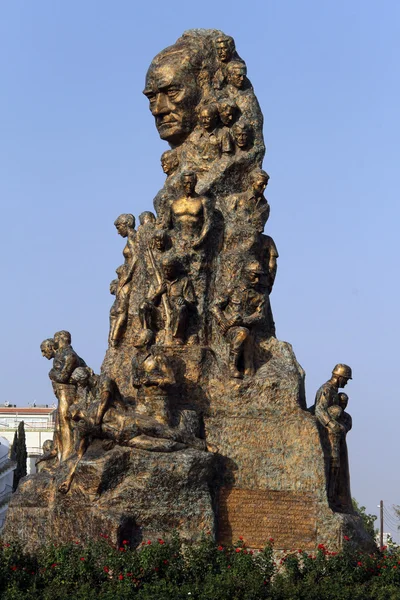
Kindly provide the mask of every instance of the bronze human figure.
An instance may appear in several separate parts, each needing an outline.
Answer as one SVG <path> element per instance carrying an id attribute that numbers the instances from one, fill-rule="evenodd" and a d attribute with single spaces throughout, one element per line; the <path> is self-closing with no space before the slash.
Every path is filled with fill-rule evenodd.
<path id="1" fill-rule="evenodd" d="M 185 344 L 190 316 L 194 310 L 196 303 L 196 299 L 192 283 L 188 276 L 184 272 L 183 265 L 176 256 L 167 256 L 163 260 L 161 265 L 162 271 L 162 280 L 158 286 L 142 304 L 140 310 L 142 325 L 144 329 L 154 329 L 161 320 L 158 306 L 163 299 L 164 303 L 164 310 L 165 314 L 164 323 L 159 328 L 164 329 L 166 334 L 165 341 L 166 344 L 174 343 L 180 345 Z"/>
<path id="2" fill-rule="evenodd" d="M 242 269 L 242 276 L 240 284 L 229 290 L 220 298 L 215 301 L 212 311 L 223 335 L 229 344 L 229 368 L 231 376 L 235 378 L 242 378 L 243 374 L 249 376 L 253 375 L 255 371 L 254 359 L 255 331 L 265 320 L 265 300 L 264 295 L 259 289 L 260 279 L 263 273 L 260 264 L 255 260 L 244 265 Z"/>
<path id="3" fill-rule="evenodd" d="M 63 330 L 54 334 L 54 345 L 55 351 L 52 369 L 49 371 L 49 377 L 53 384 L 54 392 L 58 400 L 58 405 L 56 421 L 56 429 L 54 441 L 54 451 L 57 451 L 60 462 L 64 462 L 73 453 L 74 449 L 73 433 L 68 412 L 69 408 L 76 400 L 76 386 L 72 379 L 72 375 L 75 369 L 87 365 L 78 355 L 71 346 L 71 334 L 67 331 Z"/>
<path id="4" fill-rule="evenodd" d="M 140 334 L 134 342 L 135 350 L 132 361 L 132 384 L 138 390 L 138 394 L 136 402 L 136 411 L 138 414 L 147 415 L 160 422 L 169 425 L 170 421 L 169 390 L 175 383 L 175 377 L 172 368 L 163 351 L 163 349 L 153 345 L 154 341 L 154 334 L 151 330 L 145 329 Z"/>
<path id="5" fill-rule="evenodd" d="M 191 156 L 191 160 L 196 166 L 197 170 L 209 170 L 214 162 L 219 159 L 225 154 L 230 154 L 233 150 L 233 143 L 229 131 L 226 127 L 218 127 L 219 114 L 217 104 L 213 103 L 208 104 L 201 105 L 198 111 L 199 117 L 199 124 L 195 129 L 189 140 L 189 148 L 188 152 Z"/>
<path id="6" fill-rule="evenodd" d="M 251 225 L 253 232 L 259 234 L 263 232 L 266 223 L 269 217 L 270 211 L 270 206 L 264 195 L 265 190 L 269 180 L 269 175 L 261 169 L 255 169 L 250 175 L 249 188 L 248 190 L 234 196 L 230 205 L 240 223 Z"/>
<path id="7" fill-rule="evenodd" d="M 328 464 L 328 499 L 332 506 L 340 509 L 340 501 L 337 493 L 340 470 L 348 468 L 340 462 L 340 445 L 344 443 L 343 439 L 346 433 L 346 427 L 341 423 L 340 418 L 343 410 L 340 406 L 339 401 L 338 390 L 345 387 L 350 379 L 352 379 L 352 372 L 350 367 L 344 364 L 337 364 L 333 369 L 331 378 L 319 388 L 316 394 L 315 403 L 311 410 L 327 435 L 327 441 L 329 449 Z"/>
<path id="8" fill-rule="evenodd" d="M 182 174 L 181 179 L 181 187 L 183 194 L 180 195 L 171 202 L 169 216 L 167 220 L 169 227 L 175 229 L 183 239 L 189 242 L 192 248 L 196 249 L 200 247 L 206 239 L 209 232 L 212 226 L 212 208 L 210 199 L 206 196 L 199 196 L 195 191 L 197 177 L 194 172 L 189 171 Z"/>
<path id="9" fill-rule="evenodd" d="M 123 250 L 123 255 L 125 260 L 124 264 L 117 268 L 118 281 L 117 286 L 112 288 L 115 292 L 116 300 L 113 305 L 110 315 L 110 326 L 109 343 L 113 348 L 121 341 L 126 327 L 128 315 L 129 299 L 133 275 L 137 264 L 135 220 L 133 214 L 122 214 L 116 220 L 114 224 L 118 232 L 123 238 L 127 238 L 127 242 Z"/>

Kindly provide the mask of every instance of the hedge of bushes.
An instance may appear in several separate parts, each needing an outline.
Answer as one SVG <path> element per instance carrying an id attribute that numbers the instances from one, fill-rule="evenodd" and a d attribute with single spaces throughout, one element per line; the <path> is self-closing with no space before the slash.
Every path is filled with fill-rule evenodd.
<path id="1" fill-rule="evenodd" d="M 160 539 L 156 542 L 144 541 L 139 550 L 131 550 L 126 542 L 119 548 L 113 547 L 104 535 L 87 546 L 83 546 L 79 542 L 43 548 L 34 556 L 27 554 L 17 543 L 3 544 L 0 550 L 0 600 L 129 600 L 133 598 L 144 600 L 262 600 L 400 600 L 400 555 L 381 552 L 370 555 L 357 553 L 349 539 L 345 539 L 343 552 L 335 553 L 320 545 L 314 554 L 298 549 L 274 556 L 272 538 L 263 551 L 251 551 L 246 548 L 245 541 L 241 540 L 233 547 L 224 547 L 217 544 L 209 536 L 205 536 L 200 544 L 182 548 L 178 535 L 168 542 Z"/>

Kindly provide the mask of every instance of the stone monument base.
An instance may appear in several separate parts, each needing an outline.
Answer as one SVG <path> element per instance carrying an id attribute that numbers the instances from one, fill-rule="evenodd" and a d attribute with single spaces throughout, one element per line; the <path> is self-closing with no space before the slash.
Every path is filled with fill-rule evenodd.
<path id="1" fill-rule="evenodd" d="M 192 449 L 187 449 L 168 453 L 147 451 L 117 446 L 105 453 L 101 441 L 96 441 L 90 447 L 79 464 L 69 492 L 63 495 L 58 490 L 65 476 L 65 469 L 61 468 L 54 472 L 44 471 L 22 479 L 10 503 L 3 536 L 5 540 L 19 539 L 27 551 L 32 551 L 42 544 L 75 541 L 85 542 L 98 539 L 100 534 L 107 535 L 111 542 L 119 546 L 126 539 L 133 548 L 142 542 L 170 536 L 176 530 L 185 541 L 197 540 L 203 532 L 214 531 L 214 514 L 208 482 L 213 478 L 214 456 L 210 453 Z"/>

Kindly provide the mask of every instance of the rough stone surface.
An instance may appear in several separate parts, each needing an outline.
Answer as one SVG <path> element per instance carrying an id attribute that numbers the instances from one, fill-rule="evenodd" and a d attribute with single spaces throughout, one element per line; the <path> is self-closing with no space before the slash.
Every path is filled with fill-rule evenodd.
<path id="1" fill-rule="evenodd" d="M 61 469 L 55 477 L 48 471 L 26 477 L 21 483 L 10 504 L 6 533 L 7 538 L 21 539 L 28 551 L 45 542 L 78 541 L 84 542 L 98 537 L 100 533 L 107 535 L 114 544 L 121 544 L 122 540 L 128 540 L 133 547 L 143 540 L 154 540 L 170 536 L 175 531 L 180 531 L 186 541 L 198 539 L 203 532 L 214 531 L 214 519 L 213 500 L 208 486 L 214 475 L 214 458 L 213 454 L 191 449 L 183 450 L 173 453 L 150 453 L 145 451 L 119 447 L 104 453 L 100 443 L 96 442 L 89 449 L 80 462 L 69 493 L 65 495 L 58 492 L 57 487 L 64 477 Z"/>

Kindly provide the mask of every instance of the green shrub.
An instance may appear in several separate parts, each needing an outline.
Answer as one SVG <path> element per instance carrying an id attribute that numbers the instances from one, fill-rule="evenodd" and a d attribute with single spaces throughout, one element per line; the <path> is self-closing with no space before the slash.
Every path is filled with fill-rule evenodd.
<path id="1" fill-rule="evenodd" d="M 241 539 L 234 547 L 223 547 L 215 543 L 210 536 L 204 536 L 199 544 L 183 546 L 177 534 L 171 540 L 144 541 L 138 549 L 131 550 L 126 543 L 115 549 L 104 535 L 86 546 L 76 543 L 46 546 L 33 555 L 28 555 L 18 543 L 4 544 L 0 547 L 0 600 L 132 600 L 264 600 L 400 600 L 400 555 L 381 552 L 370 555 L 357 552 L 349 541 L 345 540 L 343 550 L 339 553 L 331 552 L 321 544 L 314 554 L 300 550 L 274 554 L 272 539 L 262 551 L 250 551 Z"/>

